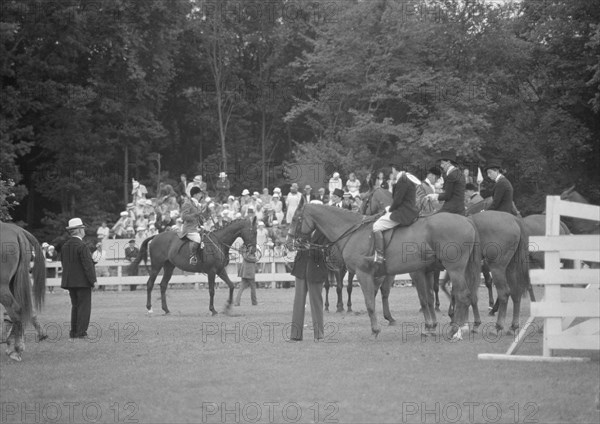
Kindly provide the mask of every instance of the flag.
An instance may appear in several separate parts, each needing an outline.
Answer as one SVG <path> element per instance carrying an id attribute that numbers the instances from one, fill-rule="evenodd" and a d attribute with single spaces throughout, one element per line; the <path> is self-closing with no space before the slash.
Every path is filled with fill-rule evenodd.
<path id="1" fill-rule="evenodd" d="M 477 183 L 480 184 L 483 182 L 484 178 L 482 174 L 481 170 L 478 166 Z"/>

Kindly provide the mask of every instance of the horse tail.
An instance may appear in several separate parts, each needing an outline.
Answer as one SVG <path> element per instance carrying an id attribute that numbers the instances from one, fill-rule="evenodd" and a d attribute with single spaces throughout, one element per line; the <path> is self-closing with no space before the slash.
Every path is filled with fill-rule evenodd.
<path id="1" fill-rule="evenodd" d="M 20 308 L 18 311 L 17 311 L 24 326 L 32 319 L 32 305 L 31 286 L 29 276 L 29 259 L 31 254 L 28 241 L 23 232 L 18 230 L 17 238 L 19 249 L 19 260 L 16 272 L 13 278 L 13 295 Z"/>
<path id="2" fill-rule="evenodd" d="M 138 276 L 138 268 L 141 261 L 144 260 L 144 263 L 147 264 L 148 248 L 149 242 L 154 239 L 157 235 L 153 235 L 153 236 L 146 238 L 142 243 L 140 247 L 139 253 L 135 260 L 130 264 L 128 274 L 131 276 Z"/>
<path id="3" fill-rule="evenodd" d="M 516 220 L 520 230 L 520 237 L 514 253 L 507 267 L 507 274 L 516 277 L 516 283 L 515 288 L 517 291 L 517 296 L 524 296 L 527 291 L 531 289 L 531 282 L 529 272 L 529 236 L 527 232 L 522 219 L 516 217 Z"/>
<path id="4" fill-rule="evenodd" d="M 33 294 L 35 307 L 38 311 L 42 309 L 45 300 L 46 278 L 46 270 L 44 254 L 39 243 L 35 237 L 24 229 L 23 233 L 33 248 L 34 252 L 34 262 L 32 274 L 33 274 Z"/>
<path id="5" fill-rule="evenodd" d="M 481 277 L 481 261 L 483 256 L 481 243 L 479 233 L 474 221 L 470 218 L 468 219 L 474 230 L 474 241 L 469 256 L 465 272 L 465 279 L 472 296 L 477 296 Z"/>

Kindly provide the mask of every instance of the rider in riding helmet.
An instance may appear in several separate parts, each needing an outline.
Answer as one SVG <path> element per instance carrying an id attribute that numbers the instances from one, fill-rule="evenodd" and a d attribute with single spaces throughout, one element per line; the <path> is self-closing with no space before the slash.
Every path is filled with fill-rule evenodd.
<path id="1" fill-rule="evenodd" d="M 185 198 L 181 212 L 181 217 L 183 220 L 183 225 L 181 230 L 178 235 L 182 239 L 186 237 L 191 241 L 190 248 L 190 265 L 197 265 L 197 259 L 198 249 L 201 248 L 202 240 L 201 235 L 199 231 L 202 227 L 203 221 L 202 216 L 207 205 L 203 205 L 202 200 L 205 195 L 200 187 L 195 186 L 190 189 L 190 198 Z"/>

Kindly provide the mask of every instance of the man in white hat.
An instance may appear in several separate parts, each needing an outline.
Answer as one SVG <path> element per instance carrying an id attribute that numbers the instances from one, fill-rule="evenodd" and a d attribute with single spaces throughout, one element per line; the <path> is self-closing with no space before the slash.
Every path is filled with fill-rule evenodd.
<path id="1" fill-rule="evenodd" d="M 218 176 L 219 178 L 215 185 L 216 192 L 216 196 L 218 203 L 225 203 L 230 195 L 230 189 L 231 185 L 226 173 L 221 171 Z"/>
<path id="2" fill-rule="evenodd" d="M 115 224 L 112 229 L 113 235 L 118 238 L 123 238 L 127 233 L 128 228 L 133 226 L 133 220 L 129 217 L 129 213 L 126 211 L 122 211 L 120 214 L 120 218 Z"/>
<path id="3" fill-rule="evenodd" d="M 66 228 L 71 237 L 63 245 L 61 251 L 62 276 L 61 287 L 69 291 L 72 306 L 71 311 L 71 321 L 70 338 L 86 338 L 91 314 L 91 299 L 92 289 L 96 283 L 96 275 L 94 265 L 90 251 L 83 241 L 85 233 L 85 227 L 80 218 L 72 218 Z"/>
<path id="4" fill-rule="evenodd" d="M 196 175 L 193 180 L 193 181 L 188 184 L 186 188 L 186 193 L 188 197 L 191 197 L 191 191 L 192 187 L 199 187 L 206 195 L 207 188 L 206 184 L 203 180 L 203 177 L 200 175 Z"/>

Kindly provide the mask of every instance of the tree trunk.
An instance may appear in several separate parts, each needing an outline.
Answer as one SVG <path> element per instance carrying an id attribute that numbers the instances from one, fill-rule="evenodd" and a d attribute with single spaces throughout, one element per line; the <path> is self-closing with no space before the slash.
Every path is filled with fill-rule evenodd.
<path id="1" fill-rule="evenodd" d="M 262 188 L 267 187 L 266 156 L 266 117 L 265 106 L 263 102 L 263 107 L 261 113 L 262 117 L 261 134 L 261 150 L 262 172 Z"/>

